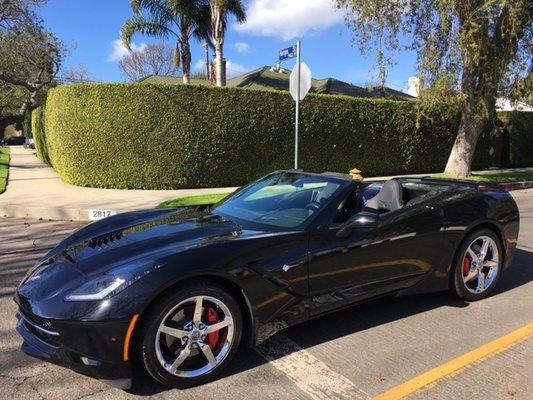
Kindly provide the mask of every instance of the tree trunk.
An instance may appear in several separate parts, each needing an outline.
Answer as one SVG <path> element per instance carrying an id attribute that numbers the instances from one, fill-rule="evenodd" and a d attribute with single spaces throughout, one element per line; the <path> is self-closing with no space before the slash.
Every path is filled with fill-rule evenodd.
<path id="1" fill-rule="evenodd" d="M 216 75 L 216 86 L 221 87 L 226 86 L 226 73 L 225 69 L 226 65 L 223 55 L 223 46 L 221 40 L 217 38 L 215 46 Z"/>
<path id="2" fill-rule="evenodd" d="M 183 77 L 183 84 L 190 84 L 191 62 L 192 59 L 190 47 L 189 36 L 186 32 L 182 32 L 181 43 L 181 53 Z"/>
<path id="3" fill-rule="evenodd" d="M 471 175 L 471 167 L 474 156 L 476 145 L 479 137 L 483 130 L 484 124 L 482 121 L 475 121 L 471 111 L 471 107 L 465 107 L 461 113 L 461 118 L 457 136 L 451 151 L 444 173 L 462 178 L 467 177 Z"/>

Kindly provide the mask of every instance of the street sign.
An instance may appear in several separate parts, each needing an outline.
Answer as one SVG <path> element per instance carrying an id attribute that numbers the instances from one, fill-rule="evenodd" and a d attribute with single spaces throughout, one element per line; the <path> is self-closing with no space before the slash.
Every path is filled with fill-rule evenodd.
<path id="1" fill-rule="evenodd" d="M 300 77 L 298 86 L 298 64 L 294 67 L 290 75 L 290 91 L 291 95 L 295 101 L 302 101 L 306 96 L 311 88 L 312 82 L 312 77 L 311 72 L 309 68 L 305 63 L 301 63 L 299 73 Z M 299 98 L 298 95 L 298 88 L 299 90 Z"/>
<path id="2" fill-rule="evenodd" d="M 279 62 L 284 61 L 289 59 L 294 58 L 297 56 L 297 46 L 291 46 L 291 47 L 283 49 L 279 51 Z"/>

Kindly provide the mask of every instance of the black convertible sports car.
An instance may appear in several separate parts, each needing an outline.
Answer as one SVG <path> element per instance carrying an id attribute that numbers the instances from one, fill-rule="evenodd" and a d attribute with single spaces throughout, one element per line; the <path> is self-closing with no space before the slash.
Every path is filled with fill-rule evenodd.
<path id="1" fill-rule="evenodd" d="M 229 363 L 241 342 L 253 346 L 282 328 L 367 299 L 446 290 L 469 302 L 487 297 L 513 259 L 519 227 L 518 207 L 506 190 L 462 182 L 417 178 L 395 179 L 384 182 L 358 183 L 348 175 L 279 171 L 253 182 L 213 207 L 202 211 L 158 209 L 116 215 L 83 228 L 60 243 L 29 272 L 16 291 L 15 300 L 19 306 L 17 329 L 24 339 L 22 350 L 30 355 L 65 366 L 123 388 L 131 386 L 133 365 L 141 367 L 160 383 L 177 387 L 196 385 L 210 380 Z"/>

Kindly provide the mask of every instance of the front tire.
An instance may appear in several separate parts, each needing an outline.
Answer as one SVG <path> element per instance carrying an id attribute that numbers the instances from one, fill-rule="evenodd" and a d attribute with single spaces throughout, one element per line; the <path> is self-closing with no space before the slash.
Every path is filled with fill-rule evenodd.
<path id="1" fill-rule="evenodd" d="M 479 229 L 469 234 L 462 242 L 457 251 L 454 262 L 454 267 L 451 278 L 450 291 L 456 296 L 467 301 L 476 301 L 488 297 L 495 287 L 501 275 L 503 260 L 503 248 L 499 238 L 491 229 Z"/>
<path id="2" fill-rule="evenodd" d="M 195 282 L 177 288 L 167 293 L 153 305 L 142 319 L 142 328 L 139 334 L 139 352 L 142 365 L 151 376 L 163 385 L 179 388 L 185 388 L 199 385 L 212 380 L 222 371 L 235 355 L 242 335 L 242 317 L 239 306 L 235 300 L 222 286 L 208 282 Z"/>

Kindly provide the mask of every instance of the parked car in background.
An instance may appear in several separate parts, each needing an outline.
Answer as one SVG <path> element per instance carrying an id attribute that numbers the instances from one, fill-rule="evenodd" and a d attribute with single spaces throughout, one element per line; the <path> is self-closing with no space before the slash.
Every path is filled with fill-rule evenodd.
<path id="1" fill-rule="evenodd" d="M 33 138 L 27 138 L 24 143 L 23 146 L 24 148 L 31 149 L 35 149 L 35 145 L 34 140 Z"/>
<path id="2" fill-rule="evenodd" d="M 23 145 L 24 145 L 26 140 L 26 137 L 22 136 L 16 136 L 8 138 L 7 138 L 3 140 L 0 142 L 2 146 Z"/>

